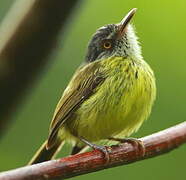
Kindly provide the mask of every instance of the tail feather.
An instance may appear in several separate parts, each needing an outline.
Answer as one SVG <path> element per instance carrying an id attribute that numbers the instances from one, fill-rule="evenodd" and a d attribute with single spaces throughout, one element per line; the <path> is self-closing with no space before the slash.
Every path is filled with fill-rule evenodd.
<path id="1" fill-rule="evenodd" d="M 45 141 L 33 157 L 28 164 L 29 165 L 35 164 L 50 160 L 55 157 L 55 156 L 61 148 L 63 146 L 64 142 L 59 142 L 55 144 L 52 148 L 48 149 L 46 148 L 47 142 L 48 141 Z"/>

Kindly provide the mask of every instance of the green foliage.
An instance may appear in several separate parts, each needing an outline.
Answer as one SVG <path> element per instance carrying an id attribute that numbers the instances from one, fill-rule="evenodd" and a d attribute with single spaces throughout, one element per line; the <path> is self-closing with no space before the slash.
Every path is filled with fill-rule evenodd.
<path id="1" fill-rule="evenodd" d="M 140 0 L 119 0 L 115 1 L 101 0 L 91 0 L 84 2 L 84 5 L 77 10 L 75 15 L 70 21 L 63 37 L 59 42 L 59 45 L 52 57 L 52 62 L 43 73 L 34 89 L 30 91 L 31 93 L 14 116 L 14 121 L 5 137 L 0 142 L 0 152 L 1 156 L 0 171 L 14 168 L 24 166 L 47 136 L 49 124 L 54 109 L 57 102 L 74 71 L 83 60 L 86 49 L 86 45 L 91 35 L 99 27 L 105 24 L 119 22 L 128 11 L 133 7 L 137 7 L 138 11 L 133 21 L 136 27 L 143 49 L 143 55 L 155 72 L 157 80 L 158 96 L 151 116 L 135 136 L 138 137 L 144 136 L 163 129 L 180 122 L 185 121 L 186 114 L 185 110 L 186 88 L 186 70 L 185 72 L 186 60 L 185 46 L 186 38 L 186 25 L 184 20 L 186 17 L 184 0 L 170 1 L 166 0 L 162 1 L 158 0 L 154 1 Z M 178 174 L 180 179 L 186 178 L 184 173 L 185 167 L 185 146 L 184 146 L 166 155 L 132 164 L 127 166 L 120 167 L 78 177 L 75 179 L 114 179 L 140 179 L 161 180 L 166 179 L 173 180 L 177 178 Z M 1 0 L 0 13 L 0 20 L 2 20 L 10 5 L 15 0 Z M 70 147 L 66 146 L 61 155 L 67 154 Z"/>

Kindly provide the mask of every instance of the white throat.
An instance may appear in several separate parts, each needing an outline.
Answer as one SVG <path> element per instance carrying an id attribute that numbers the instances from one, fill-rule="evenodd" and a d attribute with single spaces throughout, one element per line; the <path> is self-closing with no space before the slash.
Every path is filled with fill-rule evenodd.
<path id="1" fill-rule="evenodd" d="M 129 24 L 127 28 L 126 36 L 123 38 L 127 39 L 125 40 L 126 42 L 126 46 L 123 46 L 124 50 L 128 56 L 135 60 L 139 60 L 143 59 L 142 57 L 141 48 L 138 41 L 138 38 L 135 33 L 135 28 L 134 26 Z"/>

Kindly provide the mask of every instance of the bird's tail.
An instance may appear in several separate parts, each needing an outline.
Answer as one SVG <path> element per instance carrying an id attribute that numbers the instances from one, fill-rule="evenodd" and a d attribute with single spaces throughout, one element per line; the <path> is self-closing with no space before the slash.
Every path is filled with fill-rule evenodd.
<path id="1" fill-rule="evenodd" d="M 54 145 L 54 146 L 49 149 L 46 149 L 46 147 L 47 141 L 45 141 L 39 149 L 32 158 L 28 164 L 29 165 L 35 164 L 50 160 L 50 159 L 54 158 L 54 157 L 58 152 L 64 144 L 64 142 L 59 142 Z"/>

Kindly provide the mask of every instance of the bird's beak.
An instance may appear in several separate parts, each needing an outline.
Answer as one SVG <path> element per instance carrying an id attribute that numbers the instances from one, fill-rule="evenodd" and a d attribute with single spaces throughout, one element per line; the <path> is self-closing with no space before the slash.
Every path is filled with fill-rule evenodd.
<path id="1" fill-rule="evenodd" d="M 137 9 L 138 8 L 134 8 L 130 11 L 129 12 L 122 20 L 118 25 L 118 38 L 121 38 L 124 34 L 126 32 L 126 28 L 127 26 L 130 22 L 135 13 L 136 13 Z"/>

